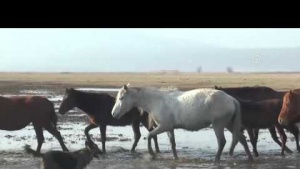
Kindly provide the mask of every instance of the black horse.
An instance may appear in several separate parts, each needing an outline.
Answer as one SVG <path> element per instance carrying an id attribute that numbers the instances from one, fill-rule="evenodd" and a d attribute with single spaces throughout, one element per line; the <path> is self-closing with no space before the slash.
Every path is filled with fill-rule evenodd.
<path id="1" fill-rule="evenodd" d="M 90 124 L 86 127 L 84 132 L 86 136 L 88 141 L 92 141 L 89 135 L 89 131 L 99 126 L 101 135 L 102 149 L 104 153 L 106 152 L 105 148 L 106 134 L 106 129 L 107 125 L 114 126 L 125 126 L 131 124 L 134 134 L 134 142 L 130 152 L 134 152 L 141 135 L 139 126 L 141 122 L 147 129 L 149 132 L 155 128 L 155 124 L 152 120 L 148 113 L 144 112 L 136 107 L 130 110 L 130 112 L 120 119 L 116 119 L 112 117 L 111 112 L 115 102 L 115 98 L 110 95 L 106 93 L 97 93 L 85 92 L 77 90 L 70 88 L 71 89 L 66 89 L 62 103 L 59 109 L 59 113 L 63 115 L 64 114 L 75 107 L 79 108 L 83 111 L 88 115 L 90 120 Z M 159 149 L 157 141 L 157 137 L 154 138 L 156 151 L 159 152 Z"/>

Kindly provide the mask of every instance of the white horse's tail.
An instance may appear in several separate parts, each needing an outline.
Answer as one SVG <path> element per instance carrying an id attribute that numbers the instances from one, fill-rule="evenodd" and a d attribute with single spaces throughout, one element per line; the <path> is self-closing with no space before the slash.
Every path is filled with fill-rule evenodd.
<path id="1" fill-rule="evenodd" d="M 239 135 L 241 134 L 242 128 L 242 124 L 241 111 L 241 107 L 239 101 L 236 99 L 234 99 L 235 111 L 229 128 L 231 128 L 232 132 L 232 142 L 229 153 L 231 155 L 233 155 L 233 152 L 235 147 L 239 140 Z"/>
<path id="2" fill-rule="evenodd" d="M 251 154 L 245 137 L 242 133 L 242 121 L 241 108 L 240 104 L 238 100 L 234 99 L 234 103 L 236 108 L 235 113 L 232 120 L 232 124 L 233 138 L 232 143 L 229 154 L 232 155 L 233 153 L 234 148 L 238 141 L 242 144 L 248 156 L 248 158 L 251 162 L 253 159 L 253 158 Z"/>
<path id="3" fill-rule="evenodd" d="M 238 100 L 234 99 L 235 109 L 236 107 L 235 112 L 235 113 L 232 120 L 233 120 L 234 126 L 234 133 L 238 133 L 241 132 L 242 126 L 242 121 L 241 112 L 241 108 L 240 104 Z"/>

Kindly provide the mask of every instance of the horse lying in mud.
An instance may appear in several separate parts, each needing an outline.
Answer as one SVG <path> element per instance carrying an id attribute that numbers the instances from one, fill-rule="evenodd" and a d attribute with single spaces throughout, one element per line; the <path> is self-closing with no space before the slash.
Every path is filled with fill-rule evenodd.
<path id="1" fill-rule="evenodd" d="M 24 146 L 26 152 L 35 156 L 36 157 L 42 157 L 41 169 L 83 169 L 92 161 L 93 157 L 99 158 L 99 156 L 98 155 L 102 153 L 101 151 L 96 144 L 86 141 L 85 144 L 85 148 L 72 152 L 68 152 L 54 151 L 54 150 L 46 152 L 45 154 L 39 153 L 31 149 L 29 145 Z"/>
<path id="2" fill-rule="evenodd" d="M 257 102 L 272 99 L 278 99 L 283 100 L 283 96 L 288 92 L 286 91 L 277 91 L 269 87 L 264 86 L 246 87 L 234 87 L 224 88 L 215 86 L 215 89 L 223 91 L 237 99 L 241 99 L 255 101 Z M 294 124 L 292 124 L 287 127 L 283 127 L 293 134 L 295 139 L 296 145 L 298 152 L 300 152 L 299 139 L 299 131 L 298 127 Z M 278 138 L 276 134 L 275 126 L 270 126 L 268 129 L 273 139 L 276 143 L 280 143 L 279 142 Z M 247 133 L 255 133 L 251 136 L 249 134 L 249 137 L 254 137 L 253 135 L 258 135 L 259 131 L 259 128 L 255 128 Z M 256 142 L 251 142 L 254 148 L 255 146 L 256 148 Z M 293 91 L 300 91 L 300 89 L 296 89 Z"/>
<path id="3" fill-rule="evenodd" d="M 153 159 L 155 156 L 151 146 L 151 138 L 163 132 L 168 132 L 174 158 L 178 160 L 174 133 L 174 129 L 180 128 L 192 131 L 196 131 L 208 127 L 211 123 L 217 138 L 218 150 L 215 159 L 215 163 L 219 163 L 222 152 L 226 142 L 224 134 L 224 129 L 227 128 L 232 133 L 233 141 L 240 141 L 244 148 L 249 160 L 252 161 L 253 159 L 248 147 L 245 137 L 241 131 L 242 127 L 240 105 L 238 101 L 231 96 L 220 90 L 208 89 L 197 89 L 184 92 L 176 90 L 168 91 L 164 91 L 154 88 L 130 88 L 125 84 L 118 92 L 114 106 L 111 113 L 114 117 L 119 119 L 126 115 L 130 109 L 135 106 L 140 107 L 151 115 L 158 126 L 148 133 L 148 150 Z"/>
<path id="4" fill-rule="evenodd" d="M 64 151 L 68 151 L 64 143 L 60 133 L 57 129 L 57 116 L 55 112 L 53 103 L 44 97 L 36 96 L 23 96 L 1 97 L 0 95 L 0 105 L 1 109 L 0 114 L 0 130 L 6 130 L 10 131 L 19 130 L 24 128 L 31 123 L 33 126 L 36 133 L 36 137 L 38 142 L 37 148 L 37 152 L 40 152 L 43 142 L 44 142 L 43 129 L 47 130 L 51 134 L 58 140 L 61 146 Z"/>
<path id="5" fill-rule="evenodd" d="M 90 124 L 86 127 L 84 132 L 89 142 L 93 142 L 92 141 L 89 135 L 89 131 L 99 126 L 101 135 L 102 149 L 105 154 L 106 150 L 105 148 L 106 136 L 106 131 L 107 125 L 116 126 L 123 126 L 131 124 L 134 134 L 134 142 L 131 149 L 132 153 L 134 151 L 141 136 L 140 129 L 140 123 L 142 123 L 147 129 L 149 132 L 155 128 L 155 124 L 150 116 L 142 110 L 135 107 L 128 111 L 127 115 L 120 119 L 112 118 L 111 111 L 115 102 L 115 98 L 106 93 L 93 93 L 85 92 L 77 90 L 71 88 L 65 90 L 64 98 L 59 109 L 59 113 L 63 115 L 64 114 L 75 107 L 76 107 L 85 112 L 89 116 L 90 120 Z M 157 137 L 153 137 L 155 144 L 156 152 L 159 152 L 159 149 L 157 141 Z"/>

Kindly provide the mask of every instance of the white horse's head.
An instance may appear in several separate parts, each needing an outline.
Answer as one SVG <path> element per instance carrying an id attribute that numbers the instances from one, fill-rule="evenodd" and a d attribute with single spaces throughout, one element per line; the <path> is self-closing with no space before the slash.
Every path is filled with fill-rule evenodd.
<path id="1" fill-rule="evenodd" d="M 134 107 L 135 99 L 132 95 L 132 92 L 135 92 L 133 91 L 129 91 L 128 84 L 127 85 L 123 85 L 121 89 L 119 91 L 116 98 L 116 101 L 112 110 L 112 115 L 113 117 L 118 119 L 120 118 L 127 112 Z"/>

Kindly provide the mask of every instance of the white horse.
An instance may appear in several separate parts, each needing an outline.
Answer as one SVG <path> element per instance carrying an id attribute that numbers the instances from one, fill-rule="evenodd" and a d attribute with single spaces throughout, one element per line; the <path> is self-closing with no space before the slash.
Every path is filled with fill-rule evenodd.
<path id="1" fill-rule="evenodd" d="M 184 92 L 176 90 L 166 91 L 154 88 L 130 88 L 125 84 L 119 91 L 117 95 L 115 104 L 112 110 L 112 117 L 119 118 L 129 111 L 132 107 L 137 106 L 150 113 L 154 120 L 159 125 L 148 134 L 148 150 L 152 157 L 155 157 L 154 153 L 152 149 L 150 139 L 154 136 L 167 131 L 171 143 L 173 155 L 175 159 L 178 159 L 175 145 L 174 129 L 180 128 L 192 131 L 197 131 L 212 124 L 218 143 L 218 150 L 215 158 L 215 162 L 219 162 L 226 140 L 224 136 L 224 129 L 227 128 L 232 133 L 233 141 L 239 140 L 243 146 L 248 156 L 248 159 L 252 161 L 253 159 L 244 136 L 241 132 L 241 120 L 240 105 L 238 101 L 224 92 L 219 90 L 211 89 L 197 89 Z"/>

